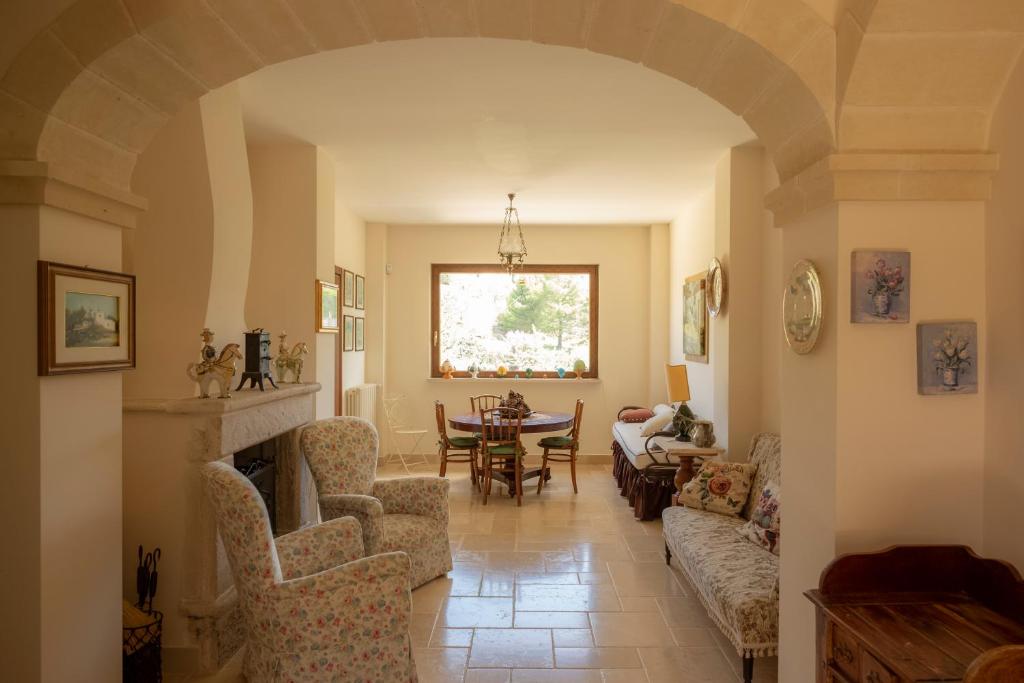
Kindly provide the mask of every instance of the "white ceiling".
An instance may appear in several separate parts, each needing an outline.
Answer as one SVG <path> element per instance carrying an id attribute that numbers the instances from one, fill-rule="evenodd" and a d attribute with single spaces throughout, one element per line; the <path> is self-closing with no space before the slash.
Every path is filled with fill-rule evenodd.
<path id="1" fill-rule="evenodd" d="M 519 192 L 517 203 L 524 223 L 644 224 L 672 220 L 691 200 L 694 194 L 710 186 L 715 162 L 732 146 L 755 139 L 742 120 L 695 89 L 637 64 L 580 50 L 515 41 L 484 39 L 428 39 L 375 44 L 315 55 L 265 69 L 240 81 L 247 133 L 251 142 L 303 141 L 326 147 L 336 161 L 338 198 L 366 221 L 392 223 L 500 223 L 508 192 Z"/>

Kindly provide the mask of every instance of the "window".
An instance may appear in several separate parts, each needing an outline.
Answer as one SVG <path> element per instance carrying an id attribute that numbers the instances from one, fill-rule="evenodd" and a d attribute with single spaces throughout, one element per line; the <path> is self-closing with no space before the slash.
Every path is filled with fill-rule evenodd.
<path id="1" fill-rule="evenodd" d="M 598 377 L 598 265 L 528 265 L 510 276 L 501 265 L 436 265 L 432 267 L 431 377 L 441 377 L 440 366 L 447 359 L 458 369 L 457 377 L 468 377 L 467 368 L 476 363 L 482 377 L 493 377 L 497 368 L 503 365 L 512 373 L 533 369 L 535 377 L 557 377 L 557 368 L 563 368 L 571 375 L 574 362 L 580 358 L 588 367 L 584 377 Z"/>

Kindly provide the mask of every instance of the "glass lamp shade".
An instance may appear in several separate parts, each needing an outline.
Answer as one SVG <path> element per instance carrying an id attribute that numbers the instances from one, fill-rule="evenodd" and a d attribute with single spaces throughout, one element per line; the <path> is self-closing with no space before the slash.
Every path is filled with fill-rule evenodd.
<path id="1" fill-rule="evenodd" d="M 685 402 L 690 400 L 691 396 L 688 381 L 687 369 L 685 365 L 676 365 L 666 364 L 666 381 L 669 399 L 670 402 Z"/>

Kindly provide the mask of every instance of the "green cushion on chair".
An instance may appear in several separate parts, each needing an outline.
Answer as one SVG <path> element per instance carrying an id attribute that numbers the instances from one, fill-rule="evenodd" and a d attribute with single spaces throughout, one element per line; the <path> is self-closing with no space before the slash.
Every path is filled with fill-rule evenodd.
<path id="1" fill-rule="evenodd" d="M 463 449 L 474 448 L 479 446 L 479 439 L 475 437 L 467 437 L 457 436 L 448 438 L 453 447 Z"/>
<path id="2" fill-rule="evenodd" d="M 570 448 L 572 445 L 572 438 L 569 436 L 553 436 L 541 438 L 538 444 L 539 446 L 545 448 Z"/>
<path id="3" fill-rule="evenodd" d="M 488 450 L 491 455 L 506 456 L 512 456 L 516 454 L 516 447 L 510 445 L 490 447 Z M 520 448 L 520 453 L 522 453 L 522 449 Z"/>

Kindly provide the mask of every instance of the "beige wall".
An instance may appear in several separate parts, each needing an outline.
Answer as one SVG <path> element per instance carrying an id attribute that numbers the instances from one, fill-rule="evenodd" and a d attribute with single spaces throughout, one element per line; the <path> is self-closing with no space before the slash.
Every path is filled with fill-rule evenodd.
<path id="1" fill-rule="evenodd" d="M 532 264 L 559 263 L 599 264 L 600 271 L 600 381 L 568 381 L 552 382 L 524 380 L 428 381 L 430 370 L 430 267 L 432 263 L 493 263 L 497 232 L 496 226 L 388 226 L 388 261 L 393 269 L 387 277 L 387 396 L 406 395 L 411 423 L 433 429 L 433 400 L 443 400 L 450 414 L 469 412 L 468 396 L 483 393 L 502 393 L 511 388 L 523 393 L 533 408 L 570 411 L 577 397 L 586 400 L 581 451 L 582 455 L 609 455 L 610 426 L 622 404 L 644 404 L 650 394 L 648 354 L 649 344 L 648 277 L 651 243 L 649 226 L 527 226 L 525 231 Z M 433 452 L 433 438 L 426 438 L 424 449 Z"/>
<path id="2" fill-rule="evenodd" d="M 987 383 L 984 508 L 984 553 L 1010 562 L 1024 572 L 1024 538 L 1019 525 L 1021 501 L 1024 497 L 1024 423 L 1021 419 L 1021 389 L 1024 385 L 1024 362 L 1021 352 L 1024 335 L 1024 270 L 1021 266 L 1024 249 L 1024 131 L 1024 65 L 1022 61 L 1008 84 L 992 125 L 991 148 L 1000 153 L 1001 168 L 995 179 L 992 200 L 989 204 L 986 231 L 986 300 L 988 308 L 988 343 L 982 369 Z"/>
<path id="3" fill-rule="evenodd" d="M 648 399 L 645 405 L 653 405 L 668 401 L 664 365 L 668 363 L 670 354 L 669 311 L 671 296 L 669 285 L 670 280 L 671 227 L 667 224 L 651 225 L 650 232 L 650 253 L 648 271 L 649 287 L 648 312 L 649 360 Z"/>
<path id="4" fill-rule="evenodd" d="M 367 278 L 367 230 L 365 222 L 355 214 L 340 200 L 336 200 L 334 264 Z M 342 354 L 343 370 L 343 390 L 367 382 L 366 362 L 368 351 L 349 351 Z M 342 314 L 366 318 L 368 323 L 373 316 L 369 314 L 370 304 L 365 301 L 366 308 L 362 310 L 352 308 L 343 308 Z M 368 331 L 364 327 L 364 346 L 369 346 Z M 380 310 L 379 303 L 375 301 L 373 310 L 375 314 Z M 376 282 L 377 287 L 382 283 Z"/>
<path id="5" fill-rule="evenodd" d="M 785 346 L 781 323 L 782 313 L 781 291 L 783 287 L 782 230 L 775 227 L 773 214 L 768 209 L 762 209 L 763 230 L 761 244 L 761 275 L 763 285 L 761 289 L 761 330 L 759 340 L 761 351 L 761 429 L 781 434 L 781 355 Z M 778 176 L 771 161 L 765 156 L 762 171 L 762 186 L 766 193 L 778 186 Z"/>
<path id="6" fill-rule="evenodd" d="M 756 432 L 770 428 L 762 423 L 762 374 L 778 377 L 778 355 L 765 354 L 760 339 L 763 332 L 762 293 L 765 288 L 763 245 L 764 235 L 769 229 L 762 209 L 766 160 L 762 147 L 745 146 L 731 149 L 717 164 L 713 188 L 696 198 L 687 211 L 670 225 L 669 352 L 672 363 L 684 362 L 682 342 L 682 288 L 686 277 L 706 271 L 713 256 L 723 263 L 727 286 L 725 306 L 719 316 L 708 321 L 709 362 L 686 361 L 692 397 L 690 405 L 699 416 L 714 422 L 719 445 L 728 449 L 730 458 L 745 459 L 750 439 Z"/>
<path id="7" fill-rule="evenodd" d="M 817 346 L 811 354 L 800 356 L 783 347 L 780 360 L 781 432 L 783 436 L 783 487 L 786 506 L 783 519 L 784 543 L 780 559 L 780 648 L 779 681 L 814 681 L 814 618 L 811 604 L 803 596 L 803 592 L 816 586 L 821 570 L 835 555 L 836 445 L 836 412 L 837 314 L 830 302 L 836 301 L 838 209 L 833 206 L 812 213 L 785 228 L 782 237 L 782 260 L 785 277 L 798 259 L 810 259 L 821 273 L 826 298 L 826 313 Z"/>

